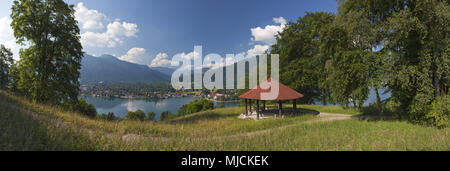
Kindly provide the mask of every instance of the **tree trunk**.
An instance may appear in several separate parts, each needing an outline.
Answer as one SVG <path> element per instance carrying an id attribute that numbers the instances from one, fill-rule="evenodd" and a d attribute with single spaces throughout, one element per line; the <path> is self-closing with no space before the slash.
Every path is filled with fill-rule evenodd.
<path id="1" fill-rule="evenodd" d="M 376 93 L 377 102 L 376 100 L 378 111 L 379 109 L 379 112 L 383 113 L 383 107 L 382 109 L 381 99 L 378 88 L 374 88 L 374 89 Z"/>
<path id="2" fill-rule="evenodd" d="M 435 97 L 437 98 L 438 97 L 440 93 L 439 80 L 437 77 L 437 75 L 438 74 L 434 73 L 434 79 L 435 93 Z"/>

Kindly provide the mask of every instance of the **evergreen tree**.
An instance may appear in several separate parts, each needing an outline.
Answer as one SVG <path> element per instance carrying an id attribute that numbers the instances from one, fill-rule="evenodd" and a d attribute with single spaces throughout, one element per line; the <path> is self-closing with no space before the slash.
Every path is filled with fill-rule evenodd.
<path id="1" fill-rule="evenodd" d="M 10 81 L 9 71 L 11 66 L 14 64 L 13 56 L 12 52 L 3 45 L 0 45 L 0 89 L 6 89 Z"/>

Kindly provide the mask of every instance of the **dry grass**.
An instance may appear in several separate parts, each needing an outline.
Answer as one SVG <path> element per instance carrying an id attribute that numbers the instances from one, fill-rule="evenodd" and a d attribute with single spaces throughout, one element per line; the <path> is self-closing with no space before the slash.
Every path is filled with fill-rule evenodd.
<path id="1" fill-rule="evenodd" d="M 392 122 L 375 122 L 355 120 L 339 121 L 323 123 L 310 121 L 317 119 L 312 114 L 293 118 L 281 118 L 257 121 L 236 119 L 238 115 L 243 112 L 242 108 L 217 109 L 159 123 L 126 121 L 109 122 L 88 118 L 50 106 L 33 103 L 21 97 L 2 91 L 0 95 L 0 150 L 311 150 L 450 150 L 449 128 L 441 129 L 420 126 L 398 121 Z M 312 110 L 319 109 L 306 108 Z"/>

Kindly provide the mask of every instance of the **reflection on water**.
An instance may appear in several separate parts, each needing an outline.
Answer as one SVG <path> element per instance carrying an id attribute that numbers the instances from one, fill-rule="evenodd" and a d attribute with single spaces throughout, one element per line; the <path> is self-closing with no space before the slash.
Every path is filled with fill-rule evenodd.
<path id="1" fill-rule="evenodd" d="M 178 110 L 182 105 L 187 104 L 194 100 L 199 98 L 191 97 L 174 98 L 164 99 L 129 99 L 111 98 L 91 97 L 82 97 L 90 104 L 92 103 L 96 108 L 98 113 L 100 114 L 104 113 L 113 112 L 116 116 L 123 117 L 130 111 L 142 110 L 147 113 L 150 112 L 156 112 L 156 119 L 159 120 L 159 116 L 162 112 L 167 111 L 171 112 L 176 114 Z M 222 105 L 226 107 L 234 107 L 240 104 L 237 102 L 215 102 L 215 106 L 218 107 Z"/>

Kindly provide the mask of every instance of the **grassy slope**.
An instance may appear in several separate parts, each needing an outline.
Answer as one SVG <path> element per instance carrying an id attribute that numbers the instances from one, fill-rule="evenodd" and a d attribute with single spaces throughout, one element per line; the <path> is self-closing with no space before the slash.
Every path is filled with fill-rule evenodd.
<path id="1" fill-rule="evenodd" d="M 94 120 L 48 106 L 33 103 L 5 92 L 0 92 L 0 150 L 450 150 L 450 128 L 440 129 L 419 126 L 397 121 L 393 122 L 374 122 L 354 120 L 319 123 L 313 121 L 317 119 L 311 115 L 293 118 L 275 119 L 256 121 L 237 119 L 238 114 L 242 112 L 243 108 L 220 109 L 199 113 L 186 117 L 159 123 L 120 121 L 122 122 L 107 122 Z M 301 106 L 309 109 L 313 106 Z M 336 109 L 326 109 L 332 111 Z"/>

